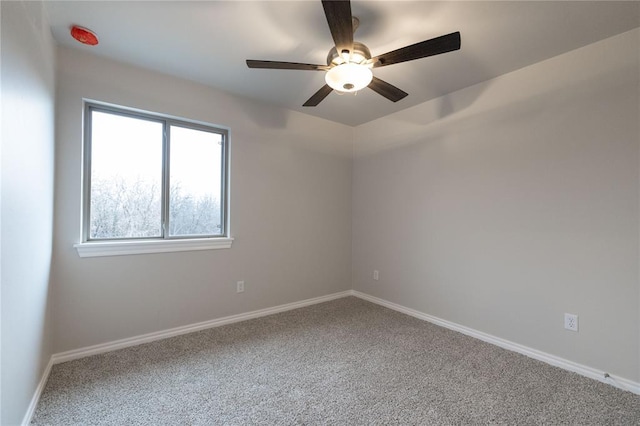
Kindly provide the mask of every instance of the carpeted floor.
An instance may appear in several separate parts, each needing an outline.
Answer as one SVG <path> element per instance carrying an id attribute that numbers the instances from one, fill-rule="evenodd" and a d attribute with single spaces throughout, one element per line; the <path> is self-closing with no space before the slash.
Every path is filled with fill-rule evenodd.
<path id="1" fill-rule="evenodd" d="M 466 336 L 352 297 L 90 357 L 54 366 L 34 416 L 32 424 L 77 425 L 185 425 L 259 425 L 324 424 L 330 425 L 397 424 L 514 424 L 640 425 L 640 396 L 545 364 Z"/>

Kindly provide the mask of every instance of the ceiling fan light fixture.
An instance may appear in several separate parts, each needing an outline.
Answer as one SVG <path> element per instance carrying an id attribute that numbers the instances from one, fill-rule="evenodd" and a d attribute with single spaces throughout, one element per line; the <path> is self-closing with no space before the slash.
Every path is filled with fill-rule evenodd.
<path id="1" fill-rule="evenodd" d="M 334 67 L 327 71 L 325 78 L 326 83 L 333 89 L 339 92 L 350 93 L 358 91 L 368 86 L 372 80 L 373 74 L 370 68 L 365 65 L 361 65 L 352 63 L 345 63 Z"/>
<path id="2" fill-rule="evenodd" d="M 332 92 L 339 94 L 354 93 L 367 87 L 389 100 L 396 103 L 409 94 L 379 78 L 373 78 L 372 68 L 376 68 L 420 59 L 461 49 L 460 32 L 455 32 L 403 47 L 372 58 L 367 46 L 353 39 L 353 34 L 359 25 L 359 20 L 351 14 L 351 0 L 321 0 L 325 15 L 334 43 L 327 56 L 326 66 L 322 65 L 276 61 L 246 60 L 247 66 L 253 68 L 296 70 L 326 71 L 325 78 L 326 83 L 304 103 L 302 107 L 315 107 Z"/>

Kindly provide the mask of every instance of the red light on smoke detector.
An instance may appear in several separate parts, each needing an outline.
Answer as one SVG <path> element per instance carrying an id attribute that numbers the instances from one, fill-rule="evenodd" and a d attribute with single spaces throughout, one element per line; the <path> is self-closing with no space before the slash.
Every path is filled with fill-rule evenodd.
<path id="1" fill-rule="evenodd" d="M 98 44 L 98 39 L 96 35 L 91 31 L 85 28 L 73 25 L 70 31 L 72 37 L 81 43 L 93 46 Z"/>

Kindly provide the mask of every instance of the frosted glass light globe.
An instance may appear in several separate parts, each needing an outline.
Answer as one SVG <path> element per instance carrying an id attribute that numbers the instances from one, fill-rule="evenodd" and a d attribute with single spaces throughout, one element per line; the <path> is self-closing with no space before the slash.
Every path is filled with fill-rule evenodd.
<path id="1" fill-rule="evenodd" d="M 349 93 L 358 91 L 368 86 L 373 77 L 371 69 L 366 66 L 352 63 L 345 63 L 332 68 L 326 73 L 325 78 L 326 83 L 333 89 L 340 92 Z"/>

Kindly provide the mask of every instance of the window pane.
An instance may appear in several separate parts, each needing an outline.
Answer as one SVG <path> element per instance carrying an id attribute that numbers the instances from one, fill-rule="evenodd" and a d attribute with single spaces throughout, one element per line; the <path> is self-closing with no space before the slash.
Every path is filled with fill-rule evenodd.
<path id="1" fill-rule="evenodd" d="M 90 239 L 161 237 L 162 148 L 163 142 L 163 127 L 162 123 L 97 111 L 91 111 L 91 172 Z"/>
<path id="2" fill-rule="evenodd" d="M 222 197 L 222 134 L 175 126 L 170 126 L 170 169 L 169 236 L 218 235 L 223 234 L 221 201 Z"/>

